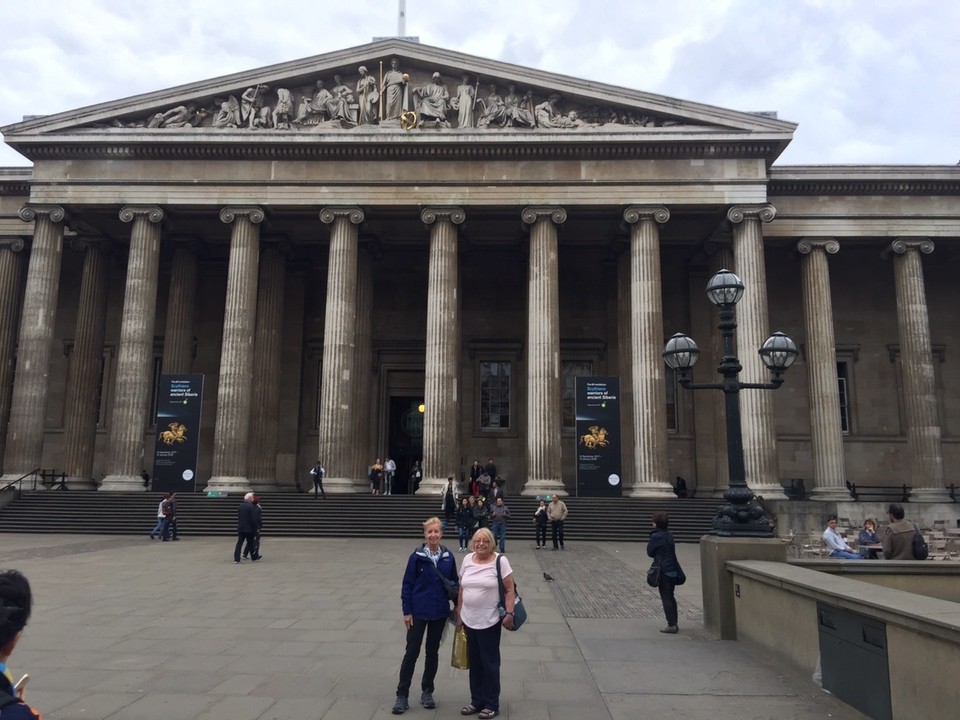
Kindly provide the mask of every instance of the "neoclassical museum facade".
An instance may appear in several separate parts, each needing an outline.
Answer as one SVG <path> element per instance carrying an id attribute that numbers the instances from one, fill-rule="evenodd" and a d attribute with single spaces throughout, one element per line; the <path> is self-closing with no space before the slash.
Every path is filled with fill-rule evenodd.
<path id="1" fill-rule="evenodd" d="M 693 380 L 715 382 L 719 351 L 716 310 L 703 293 L 708 279 L 722 267 L 738 273 L 747 288 L 737 308 L 737 343 L 746 381 L 768 380 L 756 350 L 775 329 L 792 336 L 802 352 L 780 390 L 741 393 L 747 482 L 757 493 L 776 499 L 797 478 L 815 500 L 849 499 L 848 485 L 909 485 L 912 500 L 947 501 L 960 461 L 960 168 L 943 166 L 781 166 L 776 163 L 797 127 L 772 115 L 738 112 L 530 69 L 399 40 L 386 41 L 17 123 L 1 129 L 6 142 L 34 163 L 32 168 L 0 168 L 0 458 L 5 482 L 42 467 L 64 472 L 71 487 L 137 491 L 162 430 L 154 421 L 158 379 L 162 373 L 204 375 L 197 489 L 293 490 L 320 457 L 330 492 L 366 492 L 368 468 L 376 458 L 395 457 L 401 491 L 413 460 L 424 462 L 423 493 L 492 456 L 511 493 L 575 491 L 574 381 L 577 376 L 618 376 L 621 390 L 620 454 L 624 495 L 665 497 L 678 474 L 701 496 L 718 492 L 727 482 L 722 395 L 683 390 L 661 360 L 665 339 L 680 331 L 696 338 L 703 352 Z"/>

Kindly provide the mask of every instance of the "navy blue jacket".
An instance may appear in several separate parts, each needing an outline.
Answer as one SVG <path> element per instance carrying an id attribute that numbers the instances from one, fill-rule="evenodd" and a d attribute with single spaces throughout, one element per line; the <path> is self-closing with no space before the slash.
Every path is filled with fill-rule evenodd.
<path id="1" fill-rule="evenodd" d="M 39 720 L 40 716 L 33 708 L 17 699 L 17 701 L 6 705 L 0 709 L 0 716 L 4 720 Z M 16 693 L 6 676 L 0 673 L 0 702 L 8 700 L 10 696 L 16 697 Z"/>
<path id="2" fill-rule="evenodd" d="M 657 528 L 651 531 L 647 549 L 648 557 L 659 558 L 662 572 L 669 577 L 677 577 L 679 573 L 679 563 L 676 556 L 674 538 L 668 530 Z"/>
<path id="3" fill-rule="evenodd" d="M 257 512 L 258 508 L 250 501 L 244 500 L 239 509 L 238 514 L 238 525 L 237 529 L 238 533 L 253 534 L 257 532 L 259 528 L 259 524 L 257 520 Z"/>
<path id="4" fill-rule="evenodd" d="M 409 557 L 402 584 L 401 597 L 403 615 L 411 615 L 417 620 L 435 620 L 448 617 L 450 610 L 450 603 L 446 589 L 434 569 L 433 564 L 426 552 L 424 544 L 417 548 Z M 441 554 L 436 569 L 445 577 L 455 584 L 459 584 L 456 562 L 454 557 L 447 548 L 440 545 Z"/>

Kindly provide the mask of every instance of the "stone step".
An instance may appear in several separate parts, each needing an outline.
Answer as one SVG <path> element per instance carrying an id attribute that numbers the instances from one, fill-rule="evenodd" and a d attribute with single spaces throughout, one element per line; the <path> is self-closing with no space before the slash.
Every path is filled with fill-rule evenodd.
<path id="1" fill-rule="evenodd" d="M 317 500 L 306 494 L 264 494 L 262 501 L 265 533 L 279 537 L 420 537 L 422 521 L 431 515 L 441 515 L 439 497 L 404 496 L 332 495 Z M 147 534 L 155 523 L 157 506 L 162 496 L 157 493 L 102 493 L 87 491 L 25 492 L 0 512 L 0 532 L 103 534 Z M 567 498 L 569 517 L 565 525 L 565 537 L 572 541 L 611 541 L 646 542 L 653 512 L 663 510 L 670 514 L 670 528 L 678 542 L 695 542 L 710 530 L 710 523 L 721 501 L 710 499 Z M 184 535 L 227 536 L 234 534 L 239 496 L 211 497 L 196 495 L 178 495 L 178 527 Z M 534 497 L 507 497 L 512 516 L 508 524 L 508 537 L 533 537 L 532 514 L 538 503 Z"/>

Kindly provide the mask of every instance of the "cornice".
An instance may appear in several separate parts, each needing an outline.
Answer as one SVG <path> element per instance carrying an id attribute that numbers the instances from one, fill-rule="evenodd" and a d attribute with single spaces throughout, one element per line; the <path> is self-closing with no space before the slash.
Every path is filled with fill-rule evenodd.
<path id="1" fill-rule="evenodd" d="M 960 195 L 960 166 L 906 166 L 900 165 L 882 166 L 866 165 L 861 166 L 802 166 L 771 168 L 768 194 L 771 198 L 786 195 L 799 196 L 812 195 Z"/>

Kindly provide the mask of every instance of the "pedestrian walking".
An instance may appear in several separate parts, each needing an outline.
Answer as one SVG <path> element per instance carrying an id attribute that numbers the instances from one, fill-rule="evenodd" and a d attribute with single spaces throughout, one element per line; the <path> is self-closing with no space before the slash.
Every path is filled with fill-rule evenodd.
<path id="1" fill-rule="evenodd" d="M 237 534 L 238 538 L 235 546 L 234 557 L 234 563 L 239 565 L 241 557 L 241 550 L 246 542 L 246 550 L 251 552 L 255 545 L 255 537 L 260 528 L 260 515 L 254 501 L 254 492 L 247 492 L 238 510 Z M 251 554 L 252 561 L 260 560 L 259 555 Z"/>
<path id="2" fill-rule="evenodd" d="M 316 499 L 321 495 L 325 498 L 325 494 L 323 486 L 323 480 L 325 476 L 325 470 L 318 459 L 314 466 L 309 471 L 313 482 L 315 498 Z"/>
<path id="3" fill-rule="evenodd" d="M 545 501 L 541 499 L 538 507 L 534 512 L 533 517 L 533 521 L 535 525 L 535 535 L 536 549 L 541 549 L 546 547 L 546 533 L 548 521 L 548 510 Z"/>
<path id="4" fill-rule="evenodd" d="M 164 515 L 163 523 L 161 533 L 161 541 L 167 541 L 169 540 L 178 541 L 177 509 L 175 492 L 170 492 L 167 498 L 162 504 Z"/>
<path id="5" fill-rule="evenodd" d="M 505 504 L 502 496 L 498 496 L 490 511 L 490 519 L 491 527 L 495 540 L 499 547 L 499 553 L 505 553 L 506 521 L 510 516 L 509 508 Z"/>
<path id="6" fill-rule="evenodd" d="M 158 505 L 157 512 L 157 522 L 150 534 L 150 539 L 153 540 L 157 538 L 162 529 L 165 513 L 165 508 L 164 504 L 171 494 L 168 492 L 162 498 Z"/>

